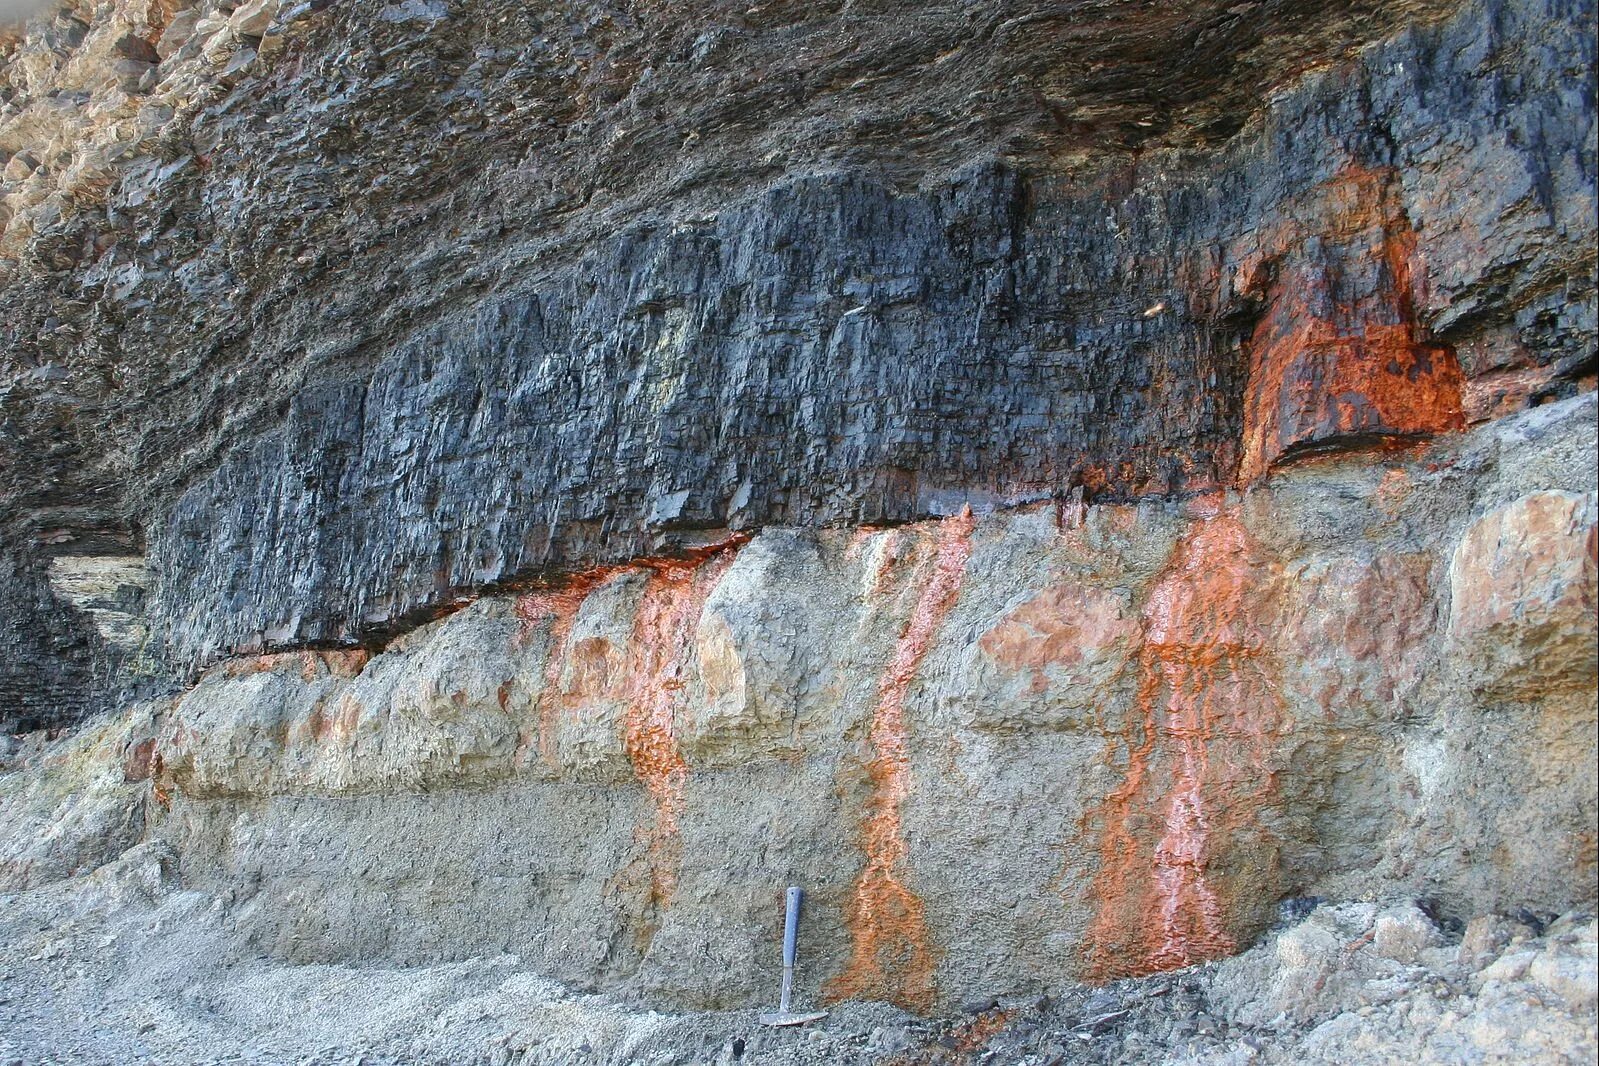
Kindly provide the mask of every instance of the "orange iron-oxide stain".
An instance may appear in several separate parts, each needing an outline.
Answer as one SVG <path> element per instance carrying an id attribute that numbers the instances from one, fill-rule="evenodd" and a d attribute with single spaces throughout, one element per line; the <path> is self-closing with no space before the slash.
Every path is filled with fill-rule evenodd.
<path id="1" fill-rule="evenodd" d="M 1015 1010 L 995 1006 L 958 1025 L 951 1034 L 956 1052 L 968 1054 L 978 1051 L 1008 1027 L 1015 1018 Z"/>
<path id="2" fill-rule="evenodd" d="M 353 678 L 359 675 L 370 658 L 370 653 L 364 650 L 324 650 L 308 649 L 299 651 L 263 653 L 228 660 L 221 667 L 224 676 L 233 678 L 262 673 L 283 672 L 296 672 L 304 682 L 313 682 L 324 674 L 345 679 Z"/>
<path id="3" fill-rule="evenodd" d="M 543 684 L 535 704 L 535 716 L 539 759 L 548 767 L 556 766 L 560 706 L 561 702 L 560 684 L 570 636 L 582 605 L 593 590 L 616 572 L 616 567 L 594 569 L 574 576 L 561 587 L 526 593 L 516 600 L 516 613 L 522 624 L 519 640 L 535 627 L 548 620 L 549 628 L 545 657 Z M 516 763 L 524 766 L 532 739 L 524 735 L 519 741 Z"/>
<path id="4" fill-rule="evenodd" d="M 1254 481 L 1290 457 L 1365 446 L 1382 439 L 1417 439 L 1464 427 L 1464 377 L 1453 349 L 1431 341 L 1414 310 L 1414 290 L 1426 277 L 1419 270 L 1414 231 L 1394 197 L 1392 172 L 1349 166 L 1331 181 L 1313 189 L 1298 221 L 1274 237 L 1276 271 L 1259 271 L 1265 311 L 1248 342 L 1249 382 L 1245 400 L 1241 480 Z"/>
<path id="5" fill-rule="evenodd" d="M 862 828 L 862 849 L 867 860 L 855 884 L 847 918 L 852 940 L 852 955 L 844 971 L 829 984 L 828 996 L 834 1000 L 856 997 L 882 998 L 924 1014 L 932 1006 L 934 957 L 929 942 L 923 903 L 903 881 L 908 855 L 901 827 L 901 806 L 911 787 L 905 715 L 905 697 L 927 652 L 959 595 L 976 522 L 968 508 L 938 524 L 934 551 L 912 613 L 898 639 L 881 680 L 869 734 L 872 756 L 867 768 L 872 790 Z"/>
<path id="6" fill-rule="evenodd" d="M 680 855 L 679 822 L 684 810 L 688 768 L 677 741 L 675 717 L 686 687 L 694 637 L 706 602 L 734 560 L 735 552 L 723 551 L 707 558 L 651 562 L 628 647 L 629 658 L 623 682 L 625 705 L 623 737 L 626 754 L 653 807 L 653 823 L 641 830 L 650 869 L 650 904 L 657 909 L 668 906 L 676 888 Z"/>
<path id="7" fill-rule="evenodd" d="M 148 780 L 153 777 L 160 761 L 154 736 L 141 740 L 130 746 L 124 754 L 124 767 L 123 780 L 130 783 Z"/>
<path id="8" fill-rule="evenodd" d="M 1270 573 L 1258 560 L 1247 531 L 1234 515 L 1220 510 L 1200 520 L 1185 536 L 1146 603 L 1135 713 L 1130 717 L 1126 777 L 1101 806 L 1100 866 L 1092 890 L 1098 908 L 1088 936 L 1091 976 L 1103 980 L 1181 967 L 1232 953 L 1236 944 L 1226 928 L 1226 912 L 1211 865 L 1240 827 L 1247 827 L 1275 785 L 1268 758 L 1271 737 L 1282 728 L 1280 702 L 1268 672 L 1262 619 Z"/>
<path id="9" fill-rule="evenodd" d="M 566 576 L 562 583 L 525 592 L 515 600 L 515 612 L 521 624 L 512 642 L 513 649 L 523 647 L 541 627 L 547 624 L 542 685 L 534 707 L 534 723 L 522 731 L 516 759 L 518 766 L 524 766 L 533 743 L 532 729 L 537 729 L 537 749 L 541 762 L 552 769 L 557 764 L 561 712 L 573 696 L 618 695 L 610 677 L 608 640 L 579 641 L 575 648 L 570 640 L 582 607 L 594 591 L 621 574 L 691 570 L 747 541 L 748 534 L 735 534 L 718 541 L 693 548 L 676 557 L 644 558 L 630 563 L 600 566 Z M 608 661 L 596 669 L 596 657 Z M 570 667 L 578 676 L 566 676 Z M 569 691 L 575 683 L 580 692 Z"/>

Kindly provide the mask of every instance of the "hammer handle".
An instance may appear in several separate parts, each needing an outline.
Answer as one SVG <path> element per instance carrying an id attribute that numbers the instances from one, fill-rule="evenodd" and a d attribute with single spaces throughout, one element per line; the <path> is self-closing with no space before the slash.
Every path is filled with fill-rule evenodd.
<path id="1" fill-rule="evenodd" d="M 800 888 L 792 886 L 787 889 L 783 955 L 784 967 L 792 967 L 795 963 L 797 948 L 797 929 L 802 892 Z"/>

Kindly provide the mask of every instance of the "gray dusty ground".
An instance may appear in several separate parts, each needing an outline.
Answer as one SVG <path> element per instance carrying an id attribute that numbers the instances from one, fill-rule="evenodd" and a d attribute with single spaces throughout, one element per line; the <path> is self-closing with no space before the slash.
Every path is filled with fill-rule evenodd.
<path id="1" fill-rule="evenodd" d="M 1450 933 L 1409 903 L 1320 905 L 1240 957 L 1180 972 L 1023 1000 L 980 1001 L 947 1019 L 922 1020 L 881 1004 L 847 1004 L 805 1030 L 763 1030 L 751 1010 L 669 1015 L 599 996 L 575 994 L 525 969 L 514 955 L 405 969 L 283 964 L 239 955 L 220 900 L 179 886 L 162 845 L 142 845 L 94 873 L 0 899 L 0 1065 L 59 1063 L 462 1064 L 473 1063 L 948 1063 L 1016 1064 L 1085 1063 L 1583 1063 L 1595 1056 L 1596 925 L 1592 916 L 1480 918 Z"/>

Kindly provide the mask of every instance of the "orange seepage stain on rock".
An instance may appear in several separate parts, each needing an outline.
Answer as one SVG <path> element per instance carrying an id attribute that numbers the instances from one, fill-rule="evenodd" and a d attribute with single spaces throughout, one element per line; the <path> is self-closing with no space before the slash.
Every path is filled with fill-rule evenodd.
<path id="1" fill-rule="evenodd" d="M 1029 601 L 1009 612 L 978 640 L 979 647 L 992 660 L 1012 670 L 1031 672 L 1031 690 L 1041 692 L 1048 688 L 1050 667 L 1072 668 L 1107 648 L 1136 639 L 1139 631 L 1135 620 L 1127 616 L 1121 601 L 1113 594 L 1072 582 L 1062 582 L 1050 585 Z"/>
<path id="2" fill-rule="evenodd" d="M 983 1012 L 968 1020 L 959 1023 L 950 1034 L 953 1039 L 953 1050 L 958 1053 L 969 1054 L 981 1048 L 1010 1025 L 1017 1015 L 1013 1009 L 995 1007 Z"/>
<path id="3" fill-rule="evenodd" d="M 311 682 L 324 674 L 344 679 L 357 677 L 370 659 L 370 653 L 364 649 L 342 650 L 308 650 L 266 653 L 229 660 L 220 666 L 226 677 L 240 677 L 261 673 L 291 671 L 297 672 L 303 681 Z"/>
<path id="4" fill-rule="evenodd" d="M 1390 173 L 1352 166 L 1313 192 L 1301 209 L 1302 221 L 1266 238 L 1272 250 L 1248 272 L 1255 278 L 1245 285 L 1265 301 L 1265 310 L 1248 344 L 1249 369 L 1240 478 L 1247 482 L 1261 477 L 1279 460 L 1304 452 L 1346 447 L 1382 437 L 1422 437 L 1463 427 L 1463 373 L 1452 349 L 1429 341 L 1413 310 L 1413 266 L 1417 259 L 1413 229 L 1392 198 Z"/>
<path id="5" fill-rule="evenodd" d="M 157 748 L 157 740 L 153 737 L 146 737 L 129 746 L 124 755 L 123 778 L 125 782 L 137 782 L 151 779 L 159 768 L 160 758 Z"/>
<path id="6" fill-rule="evenodd" d="M 592 591 L 615 573 L 617 568 L 600 568 L 576 575 L 561 587 L 530 592 L 517 598 L 516 612 L 523 625 L 523 634 L 548 619 L 550 625 L 543 676 L 543 685 L 535 704 L 534 712 L 539 759 L 548 767 L 556 766 L 562 674 L 567 657 L 569 639 L 582 605 Z M 519 742 L 516 763 L 524 766 L 532 740 L 524 733 Z"/>
<path id="7" fill-rule="evenodd" d="M 1268 760 L 1272 738 L 1282 727 L 1281 702 L 1267 668 L 1262 624 L 1272 574 L 1258 561 L 1246 530 L 1234 515 L 1219 511 L 1199 521 L 1181 542 L 1146 603 L 1135 712 L 1129 724 L 1127 773 L 1101 807 L 1100 867 L 1091 892 L 1098 907 L 1088 935 L 1090 975 L 1103 980 L 1179 967 L 1229 954 L 1235 947 L 1211 864 L 1239 828 L 1249 826 L 1275 784 Z"/>
<path id="8" fill-rule="evenodd" d="M 518 598 L 516 611 L 523 624 L 520 641 L 537 626 L 549 623 L 543 687 L 535 705 L 539 758 L 552 768 L 558 764 L 561 711 L 572 699 L 614 701 L 622 704 L 621 737 L 626 756 L 650 803 L 651 819 L 635 831 L 635 840 L 642 845 L 642 855 L 617 875 L 617 887 L 640 884 L 642 869 L 648 879 L 646 910 L 636 931 L 641 942 L 651 939 L 657 924 L 649 914 L 669 905 L 676 890 L 680 863 L 680 821 L 685 808 L 689 768 L 678 744 L 676 718 L 683 702 L 704 605 L 725 575 L 748 536 L 741 533 L 674 558 L 648 558 L 573 575 L 560 587 L 533 591 Z M 594 591 L 614 577 L 643 574 L 645 579 L 624 647 L 600 637 L 571 640 L 582 605 Z M 524 735 L 519 763 L 532 744 Z"/>
<path id="9" fill-rule="evenodd" d="M 882 998 L 923 1013 L 932 1007 L 934 958 L 928 935 L 923 902 L 903 881 L 908 855 L 901 827 L 901 806 L 909 791 L 910 776 L 905 697 L 927 652 L 960 593 L 975 523 L 969 508 L 937 525 L 935 550 L 910 617 L 900 635 L 879 686 L 869 734 L 872 756 L 867 768 L 872 790 L 862 827 L 861 842 L 866 862 L 855 884 L 846 918 L 852 941 L 852 955 L 844 970 L 828 986 L 827 996 L 834 1000 L 856 997 Z"/>
<path id="10" fill-rule="evenodd" d="M 679 833 L 689 771 L 677 741 L 675 717 L 686 687 L 695 634 L 706 602 L 734 560 L 734 551 L 724 551 L 706 558 L 646 563 L 649 574 L 635 617 L 621 689 L 625 704 L 623 738 L 626 753 L 653 806 L 653 823 L 643 830 L 650 870 L 650 903 L 658 908 L 668 905 L 676 889 L 680 852 Z"/>

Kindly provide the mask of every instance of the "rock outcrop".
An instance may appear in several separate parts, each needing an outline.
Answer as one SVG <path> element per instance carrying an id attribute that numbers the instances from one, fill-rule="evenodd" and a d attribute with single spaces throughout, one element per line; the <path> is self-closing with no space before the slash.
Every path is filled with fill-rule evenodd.
<path id="1" fill-rule="evenodd" d="M 50 0 L 0 38 L 0 722 L 1 888 L 26 899 L 154 855 L 149 890 L 213 901 L 219 950 L 293 965 L 450 966 L 501 955 L 565 985 L 684 1010 L 740 1009 L 767 998 L 782 886 L 807 886 L 805 998 L 885 1001 L 915 1013 L 1206 964 L 1248 951 L 1297 900 L 1362 900 L 1272 941 L 1332 982 L 1306 993 L 1257 950 L 1206 993 L 1240 1027 L 1355 1010 L 1331 944 L 1349 930 L 1395 967 L 1461 968 L 1495 915 L 1569 915 L 1559 935 L 1590 941 L 1599 833 L 1599 706 L 1595 46 L 1591 0 L 1073 4 L 682 4 Z M 1591 1017 L 1593 997 L 1541 960 L 1567 1014 Z M 1317 1047 L 1370 1051 L 1344 1028 Z"/>
<path id="2" fill-rule="evenodd" d="M 301 646 L 372 645 L 485 587 L 695 546 L 710 531 L 905 521 L 1073 493 L 1107 499 L 1212 491 L 1314 451 L 1423 437 L 1589 386 L 1595 340 L 1593 93 L 1575 74 L 1594 61 L 1583 5 L 1327 6 L 1077 20 L 1044 4 L 985 25 L 954 9 L 919 10 L 916 28 L 888 12 L 562 12 L 561 29 L 521 4 L 355 8 L 204 5 L 106 5 L 44 18 L 12 45 L 9 192 L 7 537 L 27 556 L 147 554 L 155 641 L 179 674 L 232 653 Z M 1284 78 L 1309 56 L 1333 63 L 1252 104 L 1249 77 Z M 958 133 L 882 136 L 891 111 Z M 663 144 L 663 96 L 688 126 Z"/>
<path id="3" fill-rule="evenodd" d="M 419 964 L 507 952 L 566 982 L 703 1010 L 759 1001 L 768 981 L 776 885 L 809 887 L 807 994 L 887 999 L 914 1010 L 946 1009 L 997 987 L 1024 992 L 1170 969 L 1233 954 L 1275 921 L 1279 899 L 1377 894 L 1421 899 L 1447 919 L 1591 901 L 1595 870 L 1595 572 L 1594 397 L 1539 407 L 1421 449 L 1303 462 L 1254 490 L 1141 503 L 1030 507 L 875 530 L 769 529 L 676 558 L 640 558 L 543 591 L 483 598 L 376 651 L 303 651 L 229 660 L 176 698 L 139 705 L 101 759 L 137 797 L 146 833 L 171 845 L 186 885 L 227 898 L 234 930 L 256 950 L 298 962 L 390 959 Z M 10 886 L 38 885 L 83 859 L 77 832 L 23 836 L 3 868 Z M 100 826 L 77 798 L 42 812 L 43 824 Z M 131 793 L 92 791 L 116 812 Z"/>

